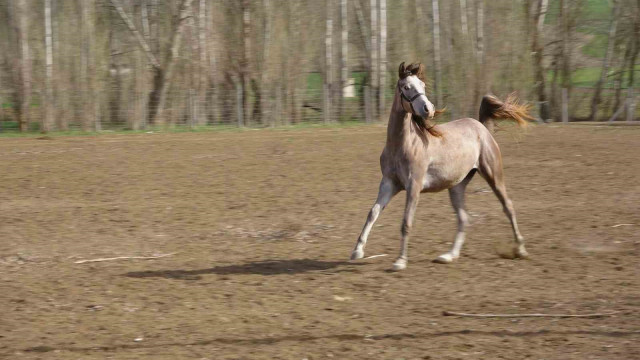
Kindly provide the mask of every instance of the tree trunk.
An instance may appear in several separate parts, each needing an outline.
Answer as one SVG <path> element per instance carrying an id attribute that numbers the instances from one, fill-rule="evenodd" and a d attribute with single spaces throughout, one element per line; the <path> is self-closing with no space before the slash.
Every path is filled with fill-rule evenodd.
<path id="1" fill-rule="evenodd" d="M 81 126 L 84 131 L 88 131 L 93 128 L 97 131 L 98 130 L 95 126 L 97 114 L 96 107 L 98 103 L 96 90 L 95 71 L 96 73 L 95 48 L 95 0 L 83 0 L 78 2 L 80 3 L 82 16 L 82 45 L 81 54 L 82 58 L 81 75 L 80 79 L 82 92 L 82 117 Z"/>
<path id="2" fill-rule="evenodd" d="M 480 100 L 487 86 L 486 81 L 487 78 L 485 73 L 484 60 L 484 0 L 475 0 L 475 6 L 476 32 L 474 54 L 475 62 L 474 66 L 475 78 L 475 83 L 473 93 L 472 111 L 476 112 L 479 107 Z"/>
<path id="3" fill-rule="evenodd" d="M 538 0 L 536 4 L 536 10 L 534 13 L 534 26 L 532 30 L 532 51 L 534 58 L 534 75 L 535 87 L 540 108 L 539 109 L 541 121 L 547 121 L 550 117 L 549 108 L 546 95 L 545 72 L 543 61 L 544 46 L 544 42 L 542 38 L 543 33 L 544 21 L 547 12 L 548 0 Z"/>
<path id="4" fill-rule="evenodd" d="M 549 86 L 550 90 L 550 94 L 548 102 L 549 106 L 549 117 L 557 121 L 560 117 L 561 100 L 558 94 L 558 88 L 557 84 L 561 71 L 561 60 L 562 54 L 561 43 L 558 43 L 557 49 L 554 49 L 552 64 L 553 66 L 553 73 L 550 85 Z"/>
<path id="5" fill-rule="evenodd" d="M 18 118 L 19 128 L 21 132 L 26 132 L 29 128 L 30 113 L 29 108 L 31 100 L 32 84 L 32 72 L 29 43 L 29 36 L 28 32 L 29 28 L 28 6 L 26 0 L 18 0 L 13 4 L 16 15 L 14 17 L 17 21 L 16 29 L 17 33 L 18 43 L 20 50 L 18 57 L 19 65 L 19 81 L 17 85 L 18 90 L 18 101 L 19 105 L 18 112 Z"/>
<path id="6" fill-rule="evenodd" d="M 401 21 L 399 28 L 395 30 L 400 32 L 399 33 L 400 38 L 395 41 L 398 41 L 399 57 L 401 59 L 409 59 L 409 44 L 408 35 L 409 19 L 408 15 L 409 1 L 407 0 L 401 0 L 399 4 L 397 5 L 401 13 L 401 17 L 406 20 Z"/>
<path id="7" fill-rule="evenodd" d="M 45 23 L 45 64 L 46 68 L 45 87 L 45 115 L 41 121 L 41 131 L 45 133 L 51 130 L 51 125 L 53 122 L 53 64 L 52 43 L 51 8 L 51 0 L 45 0 L 44 3 L 45 7 L 44 11 Z"/>
<path id="8" fill-rule="evenodd" d="M 566 93 L 566 104 L 562 104 L 568 106 L 571 96 L 571 48 L 570 44 L 571 28 L 569 24 L 569 0 L 561 0 L 561 24 L 562 42 L 561 40 L 562 47 L 561 66 L 562 78 L 561 85 L 563 90 L 563 94 Z M 564 120 L 564 107 L 563 109 L 563 122 Z"/>
<path id="9" fill-rule="evenodd" d="M 341 0 L 341 6 L 340 10 L 341 18 L 341 59 L 340 84 L 339 99 L 338 108 L 339 106 L 338 120 L 342 120 L 345 112 L 345 102 L 344 104 L 345 91 L 348 86 L 349 77 L 348 60 L 348 25 L 347 0 Z"/>
<path id="10" fill-rule="evenodd" d="M 473 112 L 469 113 L 468 110 L 469 103 L 473 103 L 477 100 L 470 98 L 472 91 L 469 85 L 473 83 L 473 79 L 471 77 L 473 73 L 466 64 L 467 64 L 465 57 L 468 53 L 468 49 L 472 48 L 472 42 L 469 33 L 469 19 L 468 12 L 470 7 L 467 3 L 467 0 L 459 0 L 460 12 L 461 40 L 458 44 L 458 56 L 460 58 L 456 66 L 457 66 L 461 76 L 460 81 L 462 82 L 459 89 L 460 95 L 460 111 L 462 116 L 468 116 L 474 114 L 470 116 L 476 117 L 475 113 L 477 109 L 473 109 Z M 457 117 L 453 116 L 451 117 L 454 119 Z"/>
<path id="11" fill-rule="evenodd" d="M 333 0 L 326 0 L 326 23 L 325 46 L 325 59 L 324 84 L 323 88 L 324 100 L 323 112 L 324 116 L 324 123 L 327 124 L 332 121 L 332 96 L 333 74 L 333 67 L 332 40 L 333 26 L 332 19 L 333 13 L 332 4 Z"/>
<path id="12" fill-rule="evenodd" d="M 615 96 L 613 108 L 613 111 L 616 111 L 621 105 L 622 86 L 626 70 L 627 64 L 631 57 L 633 52 L 633 44 L 634 40 L 630 39 L 627 46 L 618 72 L 614 81 L 615 92 Z"/>
<path id="13" fill-rule="evenodd" d="M 147 110 L 148 112 L 148 96 L 146 96 L 148 91 L 147 86 L 147 71 L 146 67 L 142 62 L 144 61 L 138 53 L 136 59 L 136 66 L 135 71 L 136 75 L 135 86 L 135 97 L 136 105 L 135 118 L 132 123 L 132 129 L 136 130 L 147 127 L 148 117 Z M 140 0 L 140 11 L 142 34 L 145 41 L 149 46 L 151 52 L 157 54 L 154 50 L 149 16 L 150 8 L 148 0 Z"/>
<path id="14" fill-rule="evenodd" d="M 358 23 L 361 35 L 363 42 L 363 47 L 366 54 L 370 54 L 371 49 L 371 45 L 370 41 L 371 37 L 370 32 L 365 22 L 364 15 L 361 4 L 360 5 L 360 0 L 352 0 L 355 10 L 356 14 L 356 18 Z M 369 64 L 366 66 L 370 68 L 369 60 L 370 62 L 370 56 L 366 56 L 367 62 Z"/>
<path id="15" fill-rule="evenodd" d="M 215 27 L 213 23 L 213 18 L 212 14 L 215 8 L 213 3 L 207 12 L 208 20 L 207 19 L 208 33 L 208 40 L 207 44 L 208 50 L 208 73 L 210 88 L 210 96 L 208 104 L 209 114 L 212 123 L 219 123 L 220 115 L 218 92 L 217 57 L 217 39 L 215 31 L 214 32 Z"/>
<path id="16" fill-rule="evenodd" d="M 242 96 L 242 104 L 244 117 L 242 126 L 248 125 L 251 121 L 250 116 L 249 91 L 251 83 L 251 73 L 249 69 L 250 64 L 251 46 L 251 15 L 250 2 L 247 0 L 242 0 L 242 10 L 243 14 L 242 31 L 242 60 L 240 66 L 240 77 Z"/>
<path id="17" fill-rule="evenodd" d="M 148 12 L 149 14 L 147 0 L 140 0 L 141 20 L 142 26 L 143 36 L 145 40 L 148 44 L 151 43 L 151 37 L 150 30 L 149 19 Z"/>
<path id="18" fill-rule="evenodd" d="M 434 92 L 436 93 L 437 103 L 436 105 L 442 107 L 443 105 L 443 100 L 442 81 L 441 76 L 442 72 L 441 63 L 440 34 L 440 26 L 439 5 L 438 0 L 432 0 L 433 20 L 433 48 L 435 71 L 435 77 Z M 478 36 L 481 38 L 481 35 Z"/>
<path id="19" fill-rule="evenodd" d="M 383 116 L 385 109 L 385 94 L 387 78 L 387 15 L 386 0 L 379 0 L 380 9 L 379 13 L 380 17 L 380 24 L 379 28 L 380 36 L 380 45 L 379 60 L 380 64 L 379 69 L 379 79 L 380 85 L 379 89 L 378 112 L 378 116 Z"/>
<path id="20" fill-rule="evenodd" d="M 470 20 L 475 19 L 475 1 L 482 1 L 480 0 L 468 0 L 468 4 L 466 5 L 467 13 L 466 19 L 468 23 L 469 28 L 473 31 L 473 27 Z M 476 38 L 470 34 L 469 39 L 469 44 L 471 51 L 474 55 L 475 58 L 476 48 Z M 474 107 L 473 111 L 474 113 L 478 110 L 476 109 L 478 108 Z"/>
<path id="21" fill-rule="evenodd" d="M 158 0 L 151 0 L 151 7 L 150 16 L 151 14 L 150 26 L 151 50 L 156 54 L 160 53 L 159 39 L 158 22 Z"/>
<path id="22" fill-rule="evenodd" d="M 148 44 L 140 33 L 135 26 L 133 22 L 123 9 L 122 5 L 119 0 L 111 0 L 112 5 L 115 7 L 118 13 L 125 23 L 145 53 L 147 57 L 149 62 L 154 68 L 159 69 L 161 68 L 160 64 L 151 50 Z M 189 6 L 192 0 L 183 0 L 183 4 L 181 8 L 185 6 L 188 2 L 187 8 Z"/>
<path id="23" fill-rule="evenodd" d="M 273 88 L 270 83 L 268 75 L 269 75 L 268 62 L 270 54 L 271 40 L 272 22 L 273 14 L 271 10 L 270 0 L 262 0 L 264 14 L 263 31 L 263 41 L 259 75 L 260 73 L 259 90 L 260 94 L 259 99 L 259 116 L 262 124 L 268 124 L 273 127 L 273 115 L 271 110 L 272 106 L 271 105 L 272 103 L 270 95 Z"/>
<path id="24" fill-rule="evenodd" d="M 199 0 L 198 17 L 198 43 L 199 57 L 197 74 L 198 72 L 198 92 L 195 101 L 195 108 L 197 112 L 197 116 L 196 118 L 198 126 L 205 125 L 207 121 L 206 113 L 205 109 L 207 88 L 207 76 L 206 71 L 208 52 L 206 37 L 206 0 Z"/>
<path id="25" fill-rule="evenodd" d="M 603 63 L 600 77 L 596 85 L 595 92 L 591 105 L 591 110 L 589 118 L 590 122 L 596 119 L 597 112 L 601 99 L 601 91 L 607 76 L 609 69 L 611 56 L 612 56 L 618 22 L 620 5 L 618 1 L 614 2 L 613 16 L 610 25 L 608 39 L 608 45 Z"/>
<path id="26" fill-rule="evenodd" d="M 150 124 L 157 125 L 164 123 L 164 109 L 168 94 L 168 92 L 173 76 L 175 65 L 178 59 L 178 55 L 181 43 L 182 34 L 190 14 L 190 8 L 192 0 L 183 0 L 180 9 L 176 28 L 173 33 L 166 62 L 164 68 L 157 68 L 154 79 L 154 85 L 149 98 L 149 116 Z"/>
<path id="27" fill-rule="evenodd" d="M 640 0 L 637 0 L 637 2 L 634 10 L 633 31 L 632 43 L 633 49 L 628 65 L 629 66 L 628 71 L 627 100 L 625 103 L 626 109 L 626 120 L 629 122 L 633 121 L 635 114 L 635 107 L 634 84 L 635 86 L 634 78 L 636 62 L 637 57 L 640 52 Z"/>
<path id="28" fill-rule="evenodd" d="M 370 55 L 371 59 L 370 64 L 370 73 L 369 77 L 371 82 L 370 90 L 371 94 L 371 102 L 370 100 L 371 107 L 372 119 L 377 120 L 378 118 L 377 109 L 378 111 L 377 100 L 379 88 L 379 78 L 378 73 L 379 69 L 378 50 L 379 52 L 378 37 L 378 23 L 377 0 L 370 0 L 371 22 L 371 28 L 370 33 L 371 39 L 370 43 L 371 47 Z"/>
<path id="29" fill-rule="evenodd" d="M 373 66 L 371 62 L 371 54 L 372 50 L 371 39 L 371 32 L 366 24 L 360 0 L 351 0 L 354 7 L 363 45 L 365 65 L 368 72 L 364 80 L 363 89 L 362 100 L 361 104 L 364 108 L 365 115 L 364 119 L 367 124 L 373 121 L 371 110 L 371 71 Z"/>

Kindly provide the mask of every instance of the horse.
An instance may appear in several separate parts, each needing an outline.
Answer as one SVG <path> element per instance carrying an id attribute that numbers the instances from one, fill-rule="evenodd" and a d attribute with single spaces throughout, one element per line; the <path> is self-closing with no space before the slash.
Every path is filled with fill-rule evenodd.
<path id="1" fill-rule="evenodd" d="M 392 198 L 402 190 L 406 190 L 406 201 L 401 230 L 401 243 L 400 254 L 393 264 L 392 270 L 403 270 L 407 267 L 409 235 L 418 203 L 420 193 L 448 190 L 452 206 L 457 216 L 457 231 L 451 251 L 437 257 L 433 262 L 450 263 L 458 258 L 465 239 L 465 228 L 468 224 L 469 217 L 465 209 L 465 188 L 477 172 L 485 179 L 501 203 L 504 211 L 511 224 L 514 238 L 513 258 L 526 258 L 528 254 L 525 248 L 525 241 L 518 228 L 514 206 L 507 194 L 504 178 L 501 153 L 498 145 L 492 135 L 493 119 L 509 119 L 524 127 L 533 118 L 528 114 L 529 106 L 520 104 L 517 98 L 511 94 L 504 102 L 492 95 L 486 95 L 482 98 L 478 120 L 465 118 L 438 125 L 433 124 L 433 117 L 440 113 L 428 99 L 425 90 L 424 67 L 420 62 L 406 66 L 404 62 L 399 65 L 397 87 L 388 122 L 386 144 L 380 158 L 382 176 L 376 201 L 369 213 L 351 256 L 351 260 L 364 258 L 364 249 L 371 229 L 380 214 Z"/>

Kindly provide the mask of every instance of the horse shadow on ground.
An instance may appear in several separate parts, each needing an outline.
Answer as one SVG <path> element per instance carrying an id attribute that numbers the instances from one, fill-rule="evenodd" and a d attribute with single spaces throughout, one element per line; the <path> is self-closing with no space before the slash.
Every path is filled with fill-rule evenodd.
<path id="1" fill-rule="evenodd" d="M 331 273 L 355 271 L 355 267 L 367 264 L 363 262 L 356 263 L 344 261 L 327 261 L 308 259 L 288 259 L 284 260 L 270 260 L 246 263 L 238 265 L 232 265 L 218 266 L 204 269 L 184 270 L 166 270 L 131 272 L 127 272 L 124 276 L 135 278 L 162 278 L 184 280 L 200 280 L 202 276 L 207 274 L 228 275 L 254 274 L 267 276 L 274 275 L 282 275 L 286 274 L 290 275 L 304 273 L 314 271 L 320 271 L 332 270 Z"/>

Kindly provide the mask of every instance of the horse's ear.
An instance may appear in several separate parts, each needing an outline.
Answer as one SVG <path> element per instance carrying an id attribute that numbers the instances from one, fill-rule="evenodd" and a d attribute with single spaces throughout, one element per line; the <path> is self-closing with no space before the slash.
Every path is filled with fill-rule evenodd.
<path id="1" fill-rule="evenodd" d="M 404 78 L 405 76 L 405 70 L 406 72 L 405 66 L 405 62 L 402 62 L 399 67 L 398 74 L 400 79 Z"/>

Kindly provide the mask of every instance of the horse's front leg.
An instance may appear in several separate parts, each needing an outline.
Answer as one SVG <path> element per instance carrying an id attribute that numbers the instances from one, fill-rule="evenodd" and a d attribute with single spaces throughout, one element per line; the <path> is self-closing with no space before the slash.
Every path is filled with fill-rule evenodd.
<path id="1" fill-rule="evenodd" d="M 409 234 L 412 227 L 416 209 L 418 204 L 421 187 L 419 183 L 413 182 L 406 190 L 406 201 L 404 214 L 401 231 L 402 233 L 401 248 L 400 255 L 394 263 L 392 268 L 395 272 L 406 268 L 408 259 L 408 250 Z"/>
<path id="2" fill-rule="evenodd" d="M 358 239 L 355 247 L 351 255 L 351 260 L 355 260 L 364 257 L 364 248 L 366 244 L 370 230 L 380 214 L 392 198 L 392 197 L 398 193 L 398 188 L 391 180 L 385 177 L 382 180 L 380 184 L 377 199 L 370 211 L 363 229 Z"/>

